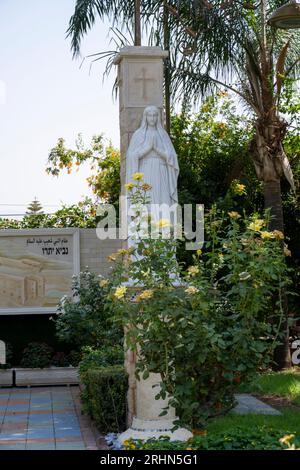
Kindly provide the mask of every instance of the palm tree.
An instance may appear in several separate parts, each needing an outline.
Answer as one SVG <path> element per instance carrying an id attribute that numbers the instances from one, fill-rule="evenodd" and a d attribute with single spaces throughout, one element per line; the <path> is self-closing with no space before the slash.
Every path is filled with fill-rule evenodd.
<path id="1" fill-rule="evenodd" d="M 294 190 L 293 176 L 282 144 L 288 125 L 279 114 L 279 106 L 283 88 L 288 78 L 297 76 L 300 70 L 300 36 L 298 32 L 276 31 L 267 26 L 267 16 L 286 1 L 276 0 L 243 3 L 236 0 L 224 2 L 217 0 L 209 2 L 210 7 L 203 8 L 203 4 L 208 2 L 197 2 L 200 7 L 197 16 L 190 19 L 190 26 L 198 35 L 194 38 L 193 53 L 190 57 L 183 57 L 176 72 L 176 79 L 173 78 L 173 86 L 184 91 L 187 95 L 195 98 L 221 86 L 235 92 L 251 110 L 254 116 L 255 135 L 251 147 L 253 160 L 257 175 L 264 185 L 265 207 L 270 209 L 272 215 L 271 228 L 284 231 L 280 184 L 281 176 L 285 175 Z M 183 40 L 187 34 L 178 27 L 172 37 L 178 41 Z M 192 2 L 180 2 L 185 5 Z"/>
<path id="2" fill-rule="evenodd" d="M 251 147 L 251 152 L 257 176 L 263 182 L 265 206 L 271 213 L 270 229 L 284 232 L 284 225 L 281 192 L 281 179 L 284 174 L 294 191 L 295 187 L 291 169 L 283 147 L 283 141 L 287 131 L 287 123 L 280 114 L 279 109 L 285 87 L 298 78 L 300 70 L 300 33 L 295 30 L 287 31 L 275 30 L 268 25 L 267 18 L 278 8 L 286 4 L 286 0 L 265 0 L 244 2 L 237 0 L 224 2 L 220 0 L 200 1 L 195 2 L 181 1 L 179 9 L 181 17 L 185 18 L 185 30 L 180 23 L 172 31 L 171 43 L 179 43 L 187 40 L 187 27 L 194 31 L 192 51 L 190 56 L 182 56 L 173 75 L 172 85 L 177 91 L 181 90 L 188 97 L 192 97 L 196 100 L 207 92 L 211 92 L 219 87 L 224 87 L 236 93 L 252 113 L 255 132 Z M 285 294 L 284 297 L 285 318 L 282 332 L 284 336 L 282 344 L 275 353 L 275 360 L 279 368 L 289 367 L 291 364 L 289 344 L 288 308 Z"/>

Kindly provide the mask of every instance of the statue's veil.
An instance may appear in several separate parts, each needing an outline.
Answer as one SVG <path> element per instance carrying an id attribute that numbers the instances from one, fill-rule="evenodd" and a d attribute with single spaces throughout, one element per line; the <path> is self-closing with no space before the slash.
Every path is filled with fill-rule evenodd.
<path id="1" fill-rule="evenodd" d="M 160 110 L 155 106 L 149 106 L 144 109 L 141 125 L 134 133 L 131 140 L 127 151 L 126 160 L 126 182 L 132 181 L 132 175 L 138 171 L 139 165 L 139 159 L 138 154 L 140 149 L 144 144 L 146 140 L 148 127 L 147 120 L 147 113 L 150 111 L 157 111 L 157 121 L 156 128 L 162 144 L 168 156 L 167 166 L 168 164 L 169 181 L 172 200 L 175 204 L 178 200 L 177 195 L 177 181 L 179 172 L 179 168 L 176 153 L 170 138 L 168 134 L 163 127 L 161 123 L 161 119 Z"/>
<path id="2" fill-rule="evenodd" d="M 164 131 L 164 130 L 161 123 L 161 115 L 157 107 L 153 106 L 149 106 L 144 109 L 141 125 L 139 130 L 144 131 L 145 139 L 146 137 L 146 132 L 148 127 L 147 122 L 147 113 L 150 111 L 156 111 L 157 115 L 157 122 L 156 126 L 159 133 L 161 136 L 161 132 Z"/>

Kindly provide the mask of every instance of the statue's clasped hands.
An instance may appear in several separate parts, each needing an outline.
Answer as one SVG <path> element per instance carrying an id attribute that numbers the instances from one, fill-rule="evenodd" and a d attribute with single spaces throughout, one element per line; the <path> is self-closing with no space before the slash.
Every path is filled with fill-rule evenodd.
<path id="1" fill-rule="evenodd" d="M 159 148 L 157 140 L 157 136 L 154 135 L 152 138 L 152 146 L 151 150 L 153 149 L 159 156 L 166 160 L 167 160 L 167 155 L 165 151 L 163 149 Z"/>

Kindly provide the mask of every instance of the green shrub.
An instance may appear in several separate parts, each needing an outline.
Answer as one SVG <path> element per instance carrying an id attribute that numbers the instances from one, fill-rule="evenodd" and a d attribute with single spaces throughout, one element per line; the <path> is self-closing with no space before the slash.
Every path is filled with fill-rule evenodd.
<path id="1" fill-rule="evenodd" d="M 32 342 L 25 348 L 23 352 L 23 356 L 21 362 L 21 366 L 27 368 L 43 368 L 48 367 L 51 363 L 51 358 L 53 353 L 53 349 L 45 343 Z"/>
<path id="2" fill-rule="evenodd" d="M 169 438 L 163 437 L 159 439 L 151 439 L 144 442 L 140 440 L 136 441 L 130 440 L 124 442 L 124 446 L 126 450 L 215 450 L 286 450 L 288 442 L 292 437 L 288 432 L 277 430 L 263 426 L 258 426 L 247 430 L 237 427 L 233 430 L 225 431 L 224 430 L 201 436 L 194 437 L 187 442 L 175 441 L 171 442 Z M 286 435 L 287 443 L 279 441 Z M 292 442 L 296 445 L 300 442 L 296 440 Z"/>
<path id="3" fill-rule="evenodd" d="M 59 339 L 76 345 L 80 348 L 83 346 L 92 346 L 98 348 L 122 343 L 123 331 L 112 319 L 111 312 L 106 309 L 106 299 L 104 294 L 104 290 L 99 283 L 99 279 L 97 275 L 88 271 L 83 271 L 79 277 L 74 278 L 72 289 L 72 295 L 63 297 L 60 302 L 55 320 L 57 335 Z"/>
<path id="4" fill-rule="evenodd" d="M 126 400 L 128 385 L 127 375 L 122 365 L 116 365 L 115 366 L 103 367 L 96 369 L 89 369 L 83 376 L 83 382 L 85 386 L 84 400 L 85 408 L 94 420 L 98 428 L 102 432 L 120 432 L 125 428 L 126 416 Z"/>
<path id="5" fill-rule="evenodd" d="M 101 349 L 97 349 L 90 347 L 86 347 L 82 349 L 83 356 L 81 361 L 79 365 L 80 376 L 82 377 L 89 369 L 93 369 L 103 367 L 118 365 L 122 365 L 124 362 L 124 351 L 123 347 L 119 346 L 115 346 L 113 347 L 108 347 Z"/>

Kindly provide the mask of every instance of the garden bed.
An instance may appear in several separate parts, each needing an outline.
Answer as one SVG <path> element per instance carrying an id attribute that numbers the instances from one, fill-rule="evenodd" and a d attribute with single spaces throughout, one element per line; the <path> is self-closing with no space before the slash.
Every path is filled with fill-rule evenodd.
<path id="1" fill-rule="evenodd" d="M 79 383 L 78 368 L 74 367 L 52 367 L 43 369 L 35 368 L 15 368 L 15 386 L 38 385 L 64 385 L 77 384 Z"/>

